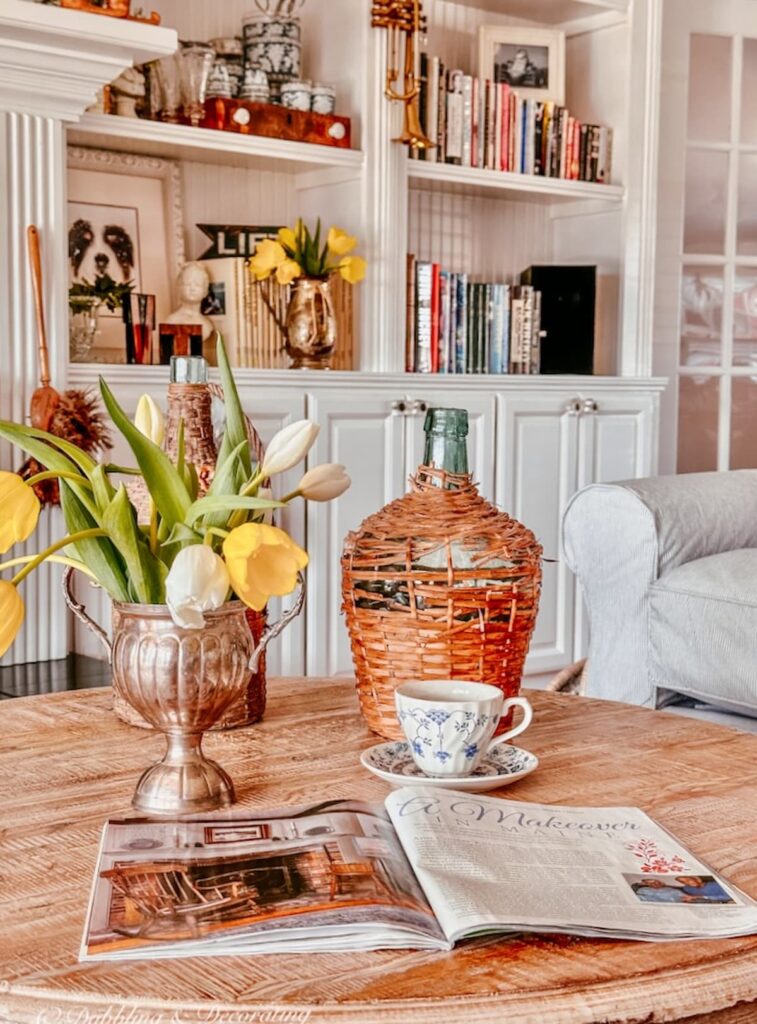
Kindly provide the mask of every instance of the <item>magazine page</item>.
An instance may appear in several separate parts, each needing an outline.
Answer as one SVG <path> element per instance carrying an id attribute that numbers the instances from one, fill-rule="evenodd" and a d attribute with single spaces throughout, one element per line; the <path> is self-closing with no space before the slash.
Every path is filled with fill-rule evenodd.
<path id="1" fill-rule="evenodd" d="M 541 930 L 635 938 L 712 937 L 757 933 L 757 904 L 708 868 L 642 811 L 631 808 L 546 806 L 477 796 L 420 786 L 397 789 L 386 800 L 387 809 L 415 872 L 449 941 L 483 930 Z"/>
<path id="2" fill-rule="evenodd" d="M 414 947 L 447 948 L 447 944 L 409 864 L 384 808 L 351 801 L 329 801 L 306 809 L 289 808 L 257 818 L 235 814 L 176 821 L 138 819 L 109 821 L 104 829 L 80 958 L 107 959 L 254 952 L 282 949 Z"/>

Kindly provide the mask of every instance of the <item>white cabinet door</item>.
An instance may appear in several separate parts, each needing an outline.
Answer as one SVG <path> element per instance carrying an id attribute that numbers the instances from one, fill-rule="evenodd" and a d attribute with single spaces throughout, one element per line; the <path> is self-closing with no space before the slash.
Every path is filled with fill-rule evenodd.
<path id="1" fill-rule="evenodd" d="M 471 391 L 439 392 L 432 389 L 414 389 L 407 406 L 409 411 L 406 417 L 407 431 L 407 450 L 406 478 L 421 464 L 424 452 L 425 435 L 423 430 L 427 409 L 434 407 L 467 409 L 469 420 L 468 451 L 469 467 L 482 495 L 491 501 L 495 501 L 495 482 L 496 400 L 494 395 Z M 418 412 L 413 412 L 415 404 L 419 404 Z"/>
<path id="2" fill-rule="evenodd" d="M 582 400 L 582 410 L 579 420 L 579 447 L 578 488 L 593 483 L 606 483 L 651 475 L 655 471 L 656 399 L 650 395 L 637 393 L 623 394 L 592 392 L 592 396 Z"/>
<path id="3" fill-rule="evenodd" d="M 405 491 L 405 417 L 392 411 L 392 404 L 398 397 L 396 391 L 372 389 L 364 391 L 333 388 L 320 390 L 308 399 L 308 417 L 320 425 L 320 433 L 309 459 L 309 466 L 330 462 L 344 464 L 352 480 L 350 491 L 332 503 L 309 503 L 307 532 L 309 552 L 307 618 L 307 675 L 353 674 L 353 664 L 341 607 L 341 575 L 340 560 L 344 541 L 348 532 L 357 528 L 363 519 Z"/>
<path id="4" fill-rule="evenodd" d="M 252 421 L 265 446 L 281 428 L 306 417 L 306 402 L 304 394 L 282 389 L 269 389 L 253 385 L 239 387 L 240 400 L 245 411 Z M 291 623 L 282 634 L 271 643 L 267 650 L 266 670 L 268 676 L 298 676 L 305 673 L 305 619 L 302 615 Z M 306 547 L 305 503 L 299 499 L 276 514 L 276 524 L 282 527 L 301 547 Z M 271 481 L 275 496 L 279 497 L 294 490 L 304 470 L 301 465 Z M 268 609 L 268 621 L 273 624 L 291 605 L 294 595 L 283 599 L 271 598 Z"/>
<path id="5" fill-rule="evenodd" d="M 578 414 L 570 406 L 576 395 L 568 393 L 550 393 L 520 396 L 512 393 L 499 396 L 497 460 L 497 503 L 535 533 L 544 549 L 543 580 L 539 612 L 526 666 L 526 674 L 538 674 L 556 671 L 573 661 L 574 588 L 572 576 L 562 557 L 560 542 L 560 524 L 563 511 L 577 484 L 577 458 Z"/>

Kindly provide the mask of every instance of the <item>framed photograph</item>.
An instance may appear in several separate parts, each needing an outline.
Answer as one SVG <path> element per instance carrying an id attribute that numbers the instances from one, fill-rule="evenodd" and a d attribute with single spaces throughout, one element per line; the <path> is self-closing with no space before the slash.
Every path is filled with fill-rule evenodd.
<path id="1" fill-rule="evenodd" d="M 94 282 L 105 275 L 120 284 L 132 282 L 136 291 L 156 295 L 156 327 L 175 307 L 175 287 L 178 274 L 185 261 L 180 171 L 177 161 L 73 146 L 68 149 L 68 199 L 67 222 L 69 261 L 69 283 Z M 95 338 L 91 359 L 98 362 L 125 362 L 125 333 L 121 310 L 111 312 L 103 305 L 98 313 L 99 331 Z"/>
<path id="2" fill-rule="evenodd" d="M 563 106 L 565 100 L 565 36 L 563 32 L 539 28 L 483 25 L 479 30 L 479 75 L 482 80 L 488 79 L 495 82 L 503 82 L 516 89 L 522 97 L 554 102 Z"/>

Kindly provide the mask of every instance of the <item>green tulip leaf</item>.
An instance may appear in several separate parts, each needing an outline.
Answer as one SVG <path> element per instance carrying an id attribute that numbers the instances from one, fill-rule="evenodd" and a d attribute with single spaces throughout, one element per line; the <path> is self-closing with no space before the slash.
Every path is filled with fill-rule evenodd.
<path id="1" fill-rule="evenodd" d="M 226 422 L 222 444 L 218 457 L 217 466 L 225 463 L 232 451 L 244 443 L 247 443 L 240 449 L 240 456 L 245 474 L 249 476 L 251 469 L 251 460 L 247 432 L 246 421 L 222 337 L 219 332 L 217 347 L 217 359 L 223 388 Z"/>
<path id="2" fill-rule="evenodd" d="M 130 601 L 128 584 L 121 557 L 109 538 L 102 537 L 81 540 L 72 546 L 75 556 L 87 566 L 112 599 L 124 602 Z M 96 527 L 100 525 L 89 512 L 66 480 L 60 480 L 61 507 L 69 533 L 73 534 Z"/>
<path id="3" fill-rule="evenodd" d="M 241 459 L 241 452 L 247 441 L 239 443 L 223 463 L 219 465 L 206 496 L 215 497 L 227 495 L 238 495 L 241 485 L 243 470 Z M 206 514 L 203 520 L 203 527 L 225 527 L 228 517 L 228 513 L 225 509 L 217 512 Z"/>
<path id="4" fill-rule="evenodd" d="M 265 510 L 285 507 L 285 503 L 278 501 L 238 495 L 219 495 L 217 496 L 206 496 L 195 501 L 190 507 L 184 521 L 187 525 L 192 526 L 202 516 L 217 512 L 225 512 L 228 519 L 228 512 L 239 509 L 252 510 Z"/>
<path id="5" fill-rule="evenodd" d="M 138 526 L 135 510 L 130 502 L 124 485 L 122 483 L 104 513 L 102 524 L 125 561 L 130 589 L 135 600 L 140 603 L 151 604 L 163 603 L 165 599 L 164 585 L 167 574 L 167 568 L 150 550 Z"/>
<path id="6" fill-rule="evenodd" d="M 97 464 L 89 476 L 93 486 L 94 495 L 100 514 L 103 513 L 115 496 L 116 492 L 107 474 L 105 467 Z"/>
<path id="7" fill-rule="evenodd" d="M 148 489 L 152 498 L 169 528 L 176 523 L 184 520 L 192 499 L 183 479 L 165 452 L 139 431 L 121 408 L 104 379 L 100 377 L 100 387 L 104 403 L 113 421 L 128 442 L 140 467 Z"/>

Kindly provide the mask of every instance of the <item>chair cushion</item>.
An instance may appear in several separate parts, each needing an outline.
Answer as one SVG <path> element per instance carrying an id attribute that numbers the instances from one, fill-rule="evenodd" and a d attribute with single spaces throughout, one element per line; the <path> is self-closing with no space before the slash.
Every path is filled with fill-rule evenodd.
<path id="1" fill-rule="evenodd" d="M 748 548 L 721 553 L 680 565 L 660 577 L 649 588 L 650 671 L 655 684 L 704 701 L 716 707 L 757 717 L 757 548 Z"/>

